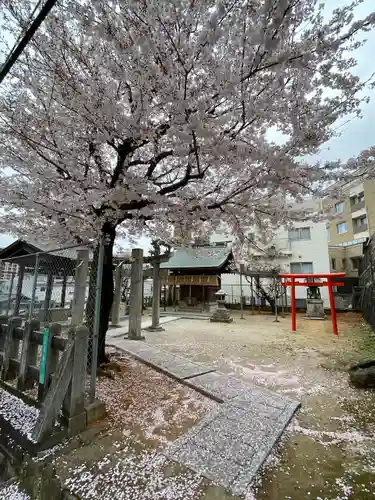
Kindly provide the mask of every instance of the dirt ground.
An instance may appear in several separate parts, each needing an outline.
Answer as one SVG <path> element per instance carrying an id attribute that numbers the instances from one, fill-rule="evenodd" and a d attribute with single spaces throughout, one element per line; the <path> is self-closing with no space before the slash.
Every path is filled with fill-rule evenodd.
<path id="1" fill-rule="evenodd" d="M 110 378 L 102 376 L 97 381 L 97 397 L 106 403 L 107 417 L 101 424 L 95 425 L 82 433 L 71 450 L 68 443 L 65 449 L 45 452 L 52 453 L 54 467 L 63 487 L 83 500 L 173 500 L 233 500 L 232 496 L 195 473 L 168 460 L 162 455 L 161 450 L 197 423 L 211 410 L 216 407 L 216 403 L 193 390 L 148 367 L 113 348 L 107 350 L 111 361 L 104 373 L 111 374 Z M 8 496 L 5 500 L 17 500 Z"/>
<path id="2" fill-rule="evenodd" d="M 371 358 L 375 359 L 375 339 L 359 315 L 352 313 L 338 314 L 339 337 L 332 334 L 330 317 L 323 321 L 305 320 L 301 314 L 297 319 L 297 332 L 291 333 L 290 317 L 280 318 L 280 323 L 275 323 L 272 316 L 246 313 L 243 320 L 237 314 L 233 323 L 228 325 L 212 323 L 206 320 L 181 320 L 163 325 L 165 332 L 147 333 L 146 341 L 195 360 L 212 365 L 218 369 L 243 379 L 285 394 L 301 401 L 302 407 L 285 436 L 279 453 L 271 458 L 271 462 L 254 493 L 258 500 L 301 499 L 367 499 L 375 497 L 375 392 L 352 389 L 348 383 L 347 369 L 355 361 Z"/>
<path id="3" fill-rule="evenodd" d="M 282 441 L 269 458 L 259 482 L 245 500 L 298 500 L 313 499 L 320 500 L 369 499 L 375 497 L 375 392 L 352 389 L 348 383 L 347 368 L 356 361 L 375 357 L 375 338 L 359 316 L 353 313 L 339 315 L 339 338 L 332 335 L 330 318 L 324 321 L 310 321 L 298 316 L 296 333 L 291 332 L 290 317 L 281 318 L 277 324 L 272 316 L 246 314 L 243 320 L 237 313 L 232 324 L 212 324 L 207 320 L 179 320 L 164 324 L 164 332 L 145 332 L 147 342 L 209 365 L 242 379 L 284 394 L 301 401 L 302 407 L 284 435 Z M 106 402 L 108 415 L 104 422 L 89 429 L 60 449 L 47 451 L 63 486 L 83 499 L 123 500 L 237 500 L 228 493 L 196 474 L 167 460 L 159 451 L 199 421 L 217 404 L 192 390 L 113 349 L 108 349 L 113 365 L 112 378 L 100 377 L 97 388 L 98 396 Z M 0 493 L 0 498 L 6 500 L 23 500 L 27 497 L 12 486 Z"/>

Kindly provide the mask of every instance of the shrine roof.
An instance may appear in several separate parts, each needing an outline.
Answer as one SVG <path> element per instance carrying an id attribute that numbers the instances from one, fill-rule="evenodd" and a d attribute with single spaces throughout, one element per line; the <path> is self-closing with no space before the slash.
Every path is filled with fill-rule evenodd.
<path id="1" fill-rule="evenodd" d="M 231 255 L 231 249 L 226 246 L 202 246 L 198 247 L 176 248 L 168 262 L 161 263 L 160 267 L 164 269 L 169 269 L 208 268 L 220 268 L 226 264 Z"/>
<path id="2" fill-rule="evenodd" d="M 56 250 L 50 245 L 51 251 L 44 244 L 36 246 L 35 244 L 19 239 L 4 248 L 0 249 L 0 261 L 5 261 L 19 265 L 24 265 L 26 269 L 34 268 L 36 260 L 36 256 L 38 253 L 38 264 L 40 272 L 51 271 L 57 276 L 61 270 L 69 271 L 73 276 L 76 263 L 76 247 L 67 247 L 61 250 Z"/>

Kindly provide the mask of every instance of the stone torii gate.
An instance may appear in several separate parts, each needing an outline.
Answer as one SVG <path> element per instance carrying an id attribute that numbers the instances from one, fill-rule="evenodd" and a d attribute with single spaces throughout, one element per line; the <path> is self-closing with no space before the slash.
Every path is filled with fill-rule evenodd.
<path id="1" fill-rule="evenodd" d="M 131 257 L 123 259 L 120 264 L 116 267 L 115 274 L 115 289 L 113 306 L 112 311 L 112 326 L 119 323 L 122 278 L 124 277 L 123 264 L 131 264 L 131 269 L 125 275 L 130 276 L 131 283 L 130 290 L 129 321 L 129 339 L 138 340 L 142 340 L 141 329 L 142 306 L 143 292 L 143 280 L 152 276 L 153 280 L 152 322 L 151 326 L 146 330 L 153 331 L 160 331 L 164 329 L 160 326 L 160 303 L 161 291 L 160 264 L 169 260 L 171 253 L 169 252 L 161 255 L 144 257 L 143 253 L 143 249 L 133 249 Z M 144 264 L 152 264 L 152 269 L 143 270 Z"/>

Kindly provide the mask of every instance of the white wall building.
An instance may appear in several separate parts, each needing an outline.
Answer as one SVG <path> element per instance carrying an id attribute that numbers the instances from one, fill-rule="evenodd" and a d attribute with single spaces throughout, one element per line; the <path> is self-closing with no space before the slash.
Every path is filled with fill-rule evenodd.
<path id="1" fill-rule="evenodd" d="M 9 280 L 18 273 L 18 265 L 12 262 L 8 261 L 0 261 L 0 281 L 4 281 Z"/>
<path id="2" fill-rule="evenodd" d="M 293 225 L 293 229 L 289 230 L 281 228 L 277 231 L 270 243 L 262 247 L 267 248 L 274 247 L 278 254 L 283 256 L 276 260 L 283 268 L 285 273 L 330 273 L 330 267 L 326 223 L 325 221 L 317 222 L 307 221 Z M 222 287 L 227 294 L 228 301 L 233 302 L 240 302 L 241 291 L 240 290 L 240 278 L 239 274 L 224 274 L 222 277 Z M 215 244 L 225 241 L 230 242 L 233 238 L 221 231 L 217 231 L 211 235 L 210 243 Z M 306 287 L 296 287 L 296 294 L 297 306 L 303 306 L 306 295 Z M 242 282 L 243 294 L 249 303 L 251 295 L 251 288 L 247 280 L 243 277 Z M 248 252 L 257 257 L 261 263 L 264 253 L 255 247 L 261 248 L 258 243 L 254 248 L 250 243 Z M 328 288 L 321 286 L 320 291 L 325 307 L 329 308 Z M 287 289 L 288 303 L 290 303 L 290 289 Z"/>

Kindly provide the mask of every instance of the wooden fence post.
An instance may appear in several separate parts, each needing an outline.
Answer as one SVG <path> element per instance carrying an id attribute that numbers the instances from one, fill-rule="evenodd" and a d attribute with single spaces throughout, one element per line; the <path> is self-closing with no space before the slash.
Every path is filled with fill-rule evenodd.
<path id="1" fill-rule="evenodd" d="M 26 386 L 27 376 L 27 365 L 36 365 L 38 345 L 35 343 L 31 342 L 32 331 L 39 330 L 40 324 L 39 320 L 32 320 L 25 323 L 22 345 L 19 372 L 17 383 L 17 389 L 21 391 L 25 390 Z"/>
<path id="2" fill-rule="evenodd" d="M 8 318 L 5 314 L 4 316 L 0 316 L 0 351 L 1 353 L 4 349 L 5 342 L 6 336 L 6 332 L 8 320 Z"/>
<path id="3" fill-rule="evenodd" d="M 45 367 L 44 382 L 41 384 L 39 384 L 38 399 L 40 401 L 44 400 L 51 382 L 51 373 L 55 372 L 57 368 L 59 355 L 59 351 L 52 348 L 53 337 L 61 333 L 61 325 L 57 323 L 53 323 L 49 328 L 49 333 L 48 342 L 46 363 Z"/>
<path id="4" fill-rule="evenodd" d="M 19 340 L 14 338 L 14 329 L 22 325 L 22 319 L 18 317 L 14 317 L 8 319 L 8 327 L 7 331 L 4 345 L 3 362 L 1 369 L 1 377 L 3 380 L 11 378 L 14 378 L 15 374 L 11 374 L 9 370 L 10 360 L 12 358 L 18 358 Z"/>
<path id="5" fill-rule="evenodd" d="M 74 343 L 72 339 L 67 345 L 64 351 L 56 372 L 53 378 L 52 383 L 48 391 L 40 411 L 38 419 L 32 434 L 32 439 L 39 444 L 46 436 L 52 432 L 59 412 L 61 408 L 70 383 L 72 376 L 74 349 Z"/>
<path id="6" fill-rule="evenodd" d="M 72 377 L 64 402 L 63 409 L 63 415 L 67 421 L 69 435 L 73 435 L 79 432 L 86 427 L 86 414 L 84 404 L 85 386 L 87 375 L 86 369 L 87 365 L 87 359 L 89 335 L 88 329 L 84 326 L 80 326 L 75 329 L 74 336 L 74 351 Z"/>

